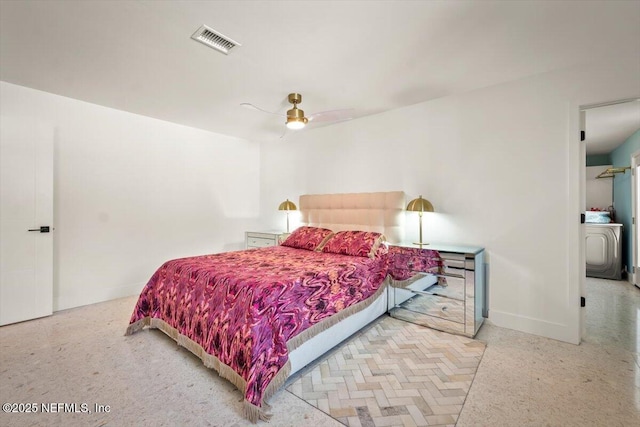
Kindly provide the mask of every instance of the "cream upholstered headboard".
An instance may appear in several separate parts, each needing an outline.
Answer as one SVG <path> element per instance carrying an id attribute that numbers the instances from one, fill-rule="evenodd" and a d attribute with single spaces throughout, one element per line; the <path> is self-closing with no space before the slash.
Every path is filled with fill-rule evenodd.
<path id="1" fill-rule="evenodd" d="M 301 220 L 304 225 L 327 228 L 334 231 L 353 230 L 373 231 L 383 233 L 389 243 L 398 243 L 404 240 L 404 221 L 405 195 L 403 191 L 395 191 L 391 192 L 352 193 L 330 194 L 301 195 L 299 201 L 299 207 L 301 214 Z"/>

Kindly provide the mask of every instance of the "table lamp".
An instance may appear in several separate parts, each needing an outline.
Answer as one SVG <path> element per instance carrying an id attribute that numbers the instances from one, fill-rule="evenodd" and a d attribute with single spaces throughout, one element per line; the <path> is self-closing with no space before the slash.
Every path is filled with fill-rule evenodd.
<path id="1" fill-rule="evenodd" d="M 287 219 L 287 227 L 286 232 L 289 233 L 289 212 L 297 210 L 297 208 L 295 204 L 287 199 L 279 205 L 278 210 L 282 210 L 286 211 Z"/>
<path id="2" fill-rule="evenodd" d="M 433 205 L 427 200 L 422 198 L 421 194 L 419 197 L 410 201 L 407 206 L 406 210 L 420 213 L 419 214 L 419 243 L 414 243 L 421 247 L 429 243 L 423 243 L 422 228 L 422 216 L 424 212 L 434 212 Z"/>

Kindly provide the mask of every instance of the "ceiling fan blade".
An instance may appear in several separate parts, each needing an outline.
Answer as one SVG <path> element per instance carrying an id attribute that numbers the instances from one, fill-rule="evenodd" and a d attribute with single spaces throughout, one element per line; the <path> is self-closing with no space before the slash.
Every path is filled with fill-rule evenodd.
<path id="1" fill-rule="evenodd" d="M 241 103 L 240 106 L 250 109 L 259 111 L 265 113 L 274 115 L 282 117 L 286 117 L 286 115 L 269 111 L 263 109 L 258 107 L 253 104 L 249 103 Z"/>
<path id="2" fill-rule="evenodd" d="M 308 116 L 309 122 L 333 122 L 350 120 L 355 118 L 355 109 L 352 108 L 348 109 L 341 109 L 331 110 L 315 113 Z"/>

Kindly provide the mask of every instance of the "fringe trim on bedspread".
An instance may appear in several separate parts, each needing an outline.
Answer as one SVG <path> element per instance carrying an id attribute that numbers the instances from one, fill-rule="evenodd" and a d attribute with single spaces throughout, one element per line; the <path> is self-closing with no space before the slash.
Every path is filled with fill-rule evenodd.
<path id="1" fill-rule="evenodd" d="M 125 333 L 125 336 L 131 335 L 141 330 L 146 326 L 150 326 L 150 320 L 149 316 L 139 320 L 134 323 L 129 325 Z"/>
<path id="2" fill-rule="evenodd" d="M 229 381 L 244 395 L 246 391 L 246 381 L 231 368 L 219 360 L 216 356 L 209 354 L 197 343 L 186 336 L 179 333 L 177 330 L 161 319 L 146 317 L 134 323 L 128 327 L 125 335 L 130 335 L 142 329 L 146 326 L 154 329 L 158 329 L 176 341 L 177 345 L 183 347 L 201 359 L 205 367 L 216 370 L 221 377 Z M 274 393 L 282 384 L 287 377 L 290 370 L 290 364 L 288 363 L 280 371 L 268 386 L 263 396 L 263 407 L 257 407 L 245 399 L 243 405 L 243 414 L 245 418 L 254 423 L 259 420 L 268 421 L 271 415 L 266 412 L 270 407 L 264 401 Z M 282 381 L 278 381 L 277 378 L 286 369 L 287 374 Z M 278 387 L 273 391 L 271 386 L 276 382 L 279 382 Z"/>
<path id="3" fill-rule="evenodd" d="M 186 336 L 181 334 L 162 319 L 146 317 L 130 325 L 124 335 L 130 335 L 142 329 L 146 326 L 160 330 L 176 341 L 178 345 L 188 350 L 202 360 L 205 367 L 216 370 L 220 376 L 228 380 L 244 395 L 246 391 L 246 381 L 231 368 L 219 360 L 216 356 L 209 354 L 197 343 Z M 349 307 L 322 321 L 312 326 L 288 341 L 287 346 L 289 352 L 293 351 L 309 339 L 334 325 L 349 316 L 370 306 L 384 291 L 389 280 L 386 279 L 377 291 L 366 300 Z M 254 424 L 259 420 L 268 421 L 272 415 L 266 412 L 271 408 L 266 402 L 279 390 L 291 373 L 291 364 L 289 359 L 265 388 L 262 397 L 262 407 L 258 407 L 245 399 L 243 403 L 243 416 Z"/>

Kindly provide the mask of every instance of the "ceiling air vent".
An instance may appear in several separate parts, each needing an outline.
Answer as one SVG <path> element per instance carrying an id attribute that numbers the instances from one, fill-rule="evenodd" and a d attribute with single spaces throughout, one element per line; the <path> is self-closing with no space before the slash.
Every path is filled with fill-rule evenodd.
<path id="1" fill-rule="evenodd" d="M 237 42 L 227 37 L 207 26 L 203 24 L 191 37 L 191 38 L 225 54 L 228 54 L 234 48 L 242 45 Z"/>

